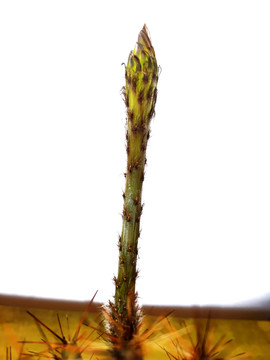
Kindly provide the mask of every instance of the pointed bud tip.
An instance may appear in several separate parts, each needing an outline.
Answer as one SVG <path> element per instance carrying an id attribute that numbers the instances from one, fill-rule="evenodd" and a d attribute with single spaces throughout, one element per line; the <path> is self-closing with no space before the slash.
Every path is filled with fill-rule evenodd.
<path id="1" fill-rule="evenodd" d="M 145 23 L 144 25 L 138 36 L 138 40 L 137 43 L 141 46 L 146 49 L 146 50 L 151 56 L 155 58 L 155 52 L 150 39 L 150 35 L 147 27 Z"/>

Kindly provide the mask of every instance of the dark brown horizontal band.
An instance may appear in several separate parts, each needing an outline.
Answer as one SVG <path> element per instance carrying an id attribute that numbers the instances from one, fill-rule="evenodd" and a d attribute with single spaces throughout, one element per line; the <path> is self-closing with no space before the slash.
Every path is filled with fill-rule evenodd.
<path id="1" fill-rule="evenodd" d="M 145 314 L 156 316 L 165 316 L 171 312 L 171 316 L 187 318 L 207 318 L 209 317 L 219 319 L 233 319 L 256 320 L 270 321 L 270 308 L 262 307 L 222 307 L 200 306 L 156 306 L 146 305 L 142 307 Z M 10 295 L 0 295 L 0 305 L 11 306 L 23 308 L 34 308 L 59 310 L 80 311 L 84 311 L 88 305 L 88 301 L 75 301 L 51 299 Z M 102 304 L 100 303 L 93 303 L 91 307 L 91 312 L 98 312 Z"/>

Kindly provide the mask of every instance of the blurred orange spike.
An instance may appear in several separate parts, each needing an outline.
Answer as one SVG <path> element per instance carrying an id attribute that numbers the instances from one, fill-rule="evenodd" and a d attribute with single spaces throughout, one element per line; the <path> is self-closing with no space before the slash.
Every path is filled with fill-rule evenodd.
<path id="1" fill-rule="evenodd" d="M 183 336 L 181 333 L 177 334 L 178 331 L 173 327 L 169 320 L 167 321 L 168 325 L 168 329 L 172 336 L 172 340 L 171 341 L 175 348 L 177 354 L 173 354 L 166 349 L 166 347 L 162 348 L 170 359 L 181 360 L 199 360 L 203 359 L 214 360 L 231 360 L 237 358 L 237 360 L 246 360 L 250 358 L 247 354 L 243 352 L 236 355 L 232 355 L 224 357 L 222 353 L 229 350 L 225 348 L 232 341 L 230 340 L 224 342 L 225 334 L 218 337 L 218 341 L 217 339 L 214 343 L 215 327 L 213 324 L 210 328 L 210 319 L 208 317 L 205 328 L 199 320 L 195 320 L 195 326 L 192 327 L 195 329 L 195 337 L 196 341 L 194 342 L 189 329 L 184 322 L 184 329 L 186 332 Z"/>
<path id="2" fill-rule="evenodd" d="M 40 320 L 33 314 L 29 311 L 26 312 L 30 315 L 30 316 L 34 318 L 34 320 L 45 328 L 50 332 L 58 339 L 63 343 L 65 343 L 65 340 L 62 338 L 50 328 Z"/>
<path id="3" fill-rule="evenodd" d="M 72 340 L 74 342 L 76 342 L 81 326 L 82 325 L 84 320 L 86 316 L 89 312 L 91 306 L 98 291 L 99 290 L 97 290 L 92 298 L 89 303 L 86 309 L 83 314 L 81 319 L 78 325 Z"/>

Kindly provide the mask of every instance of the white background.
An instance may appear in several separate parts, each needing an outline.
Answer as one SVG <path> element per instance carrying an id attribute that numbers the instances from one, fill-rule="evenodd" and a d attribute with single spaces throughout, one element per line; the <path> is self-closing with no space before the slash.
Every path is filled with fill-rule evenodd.
<path id="1" fill-rule="evenodd" d="M 119 92 L 124 84 L 124 65 L 144 23 L 148 26 L 162 72 L 158 86 L 158 98 L 147 155 L 148 160 L 143 195 L 145 205 L 141 226 L 138 292 L 141 303 L 189 305 L 194 304 L 232 304 L 269 294 L 270 182 L 269 158 L 270 154 L 270 9 L 268 1 L 56 1 L 0 1 L 0 189 L 1 293 L 84 300 L 90 299 L 98 288 L 97 301 L 107 301 L 114 293 L 112 278 L 117 271 L 118 256 L 117 241 L 121 230 L 122 194 L 126 164 L 125 143 L 125 108 Z"/>

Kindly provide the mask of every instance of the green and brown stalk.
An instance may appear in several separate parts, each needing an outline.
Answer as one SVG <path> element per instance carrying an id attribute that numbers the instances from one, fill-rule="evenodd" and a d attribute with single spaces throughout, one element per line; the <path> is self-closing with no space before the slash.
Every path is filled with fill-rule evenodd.
<path id="1" fill-rule="evenodd" d="M 126 139 L 127 161 L 126 182 L 125 191 L 123 195 L 124 200 L 122 233 L 119 239 L 119 259 L 118 276 L 114 278 L 116 287 L 115 292 L 115 303 L 111 305 L 113 318 L 117 324 L 112 331 L 115 336 L 121 337 L 123 341 L 130 341 L 138 328 L 139 318 L 136 303 L 136 295 L 135 286 L 137 274 L 137 268 L 138 240 L 140 233 L 140 220 L 143 208 L 142 201 L 142 186 L 144 179 L 144 175 L 146 160 L 146 150 L 148 141 L 150 134 L 150 121 L 154 114 L 157 95 L 158 69 L 155 52 L 148 34 L 147 28 L 145 24 L 139 35 L 134 51 L 131 51 L 125 71 L 126 86 L 122 89 L 127 110 L 127 126 Z"/>

